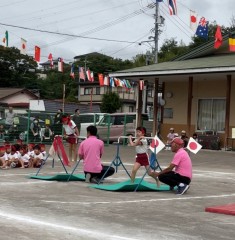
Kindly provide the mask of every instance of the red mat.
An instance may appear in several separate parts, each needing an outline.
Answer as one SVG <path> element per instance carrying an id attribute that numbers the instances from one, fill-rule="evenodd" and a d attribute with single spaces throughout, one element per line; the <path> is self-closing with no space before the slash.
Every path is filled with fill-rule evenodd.
<path id="1" fill-rule="evenodd" d="M 224 214 L 231 215 L 235 215 L 235 203 L 231 204 L 230 204 L 219 206 L 206 207 L 205 210 L 206 212 L 210 212 Z"/>

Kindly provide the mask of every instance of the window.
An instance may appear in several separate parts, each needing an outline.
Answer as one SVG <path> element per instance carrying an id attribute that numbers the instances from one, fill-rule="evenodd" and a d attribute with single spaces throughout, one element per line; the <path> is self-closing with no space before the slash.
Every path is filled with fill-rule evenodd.
<path id="1" fill-rule="evenodd" d="M 217 132 L 220 131 L 224 131 L 225 129 L 225 112 L 226 104 L 225 99 L 199 99 L 198 104 L 198 115 L 197 126 L 197 130 L 213 130 Z"/>
<path id="2" fill-rule="evenodd" d="M 96 87 L 96 95 L 100 95 L 100 87 Z"/>
<path id="3" fill-rule="evenodd" d="M 92 88 L 84 88 L 84 95 L 90 95 L 91 94 Z"/>
<path id="4" fill-rule="evenodd" d="M 134 106 L 129 106 L 129 112 L 134 112 Z"/>

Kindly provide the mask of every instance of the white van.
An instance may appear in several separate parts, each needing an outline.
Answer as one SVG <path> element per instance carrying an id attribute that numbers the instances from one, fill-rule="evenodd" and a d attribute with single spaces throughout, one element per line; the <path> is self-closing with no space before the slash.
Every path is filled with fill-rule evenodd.
<path id="1" fill-rule="evenodd" d="M 79 116 L 80 122 L 81 124 L 80 137 L 84 137 L 84 139 L 87 135 L 87 131 L 86 130 L 89 125 L 92 125 L 96 126 L 98 124 L 105 114 L 106 113 L 80 113 Z"/>

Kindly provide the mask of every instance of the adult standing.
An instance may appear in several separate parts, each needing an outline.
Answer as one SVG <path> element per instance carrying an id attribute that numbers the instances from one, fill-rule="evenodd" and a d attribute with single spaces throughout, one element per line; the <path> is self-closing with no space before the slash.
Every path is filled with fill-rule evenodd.
<path id="1" fill-rule="evenodd" d="M 73 114 L 72 119 L 75 123 L 78 129 L 80 135 L 81 124 L 80 119 L 80 115 L 79 117 L 80 113 L 80 111 L 77 107 L 77 109 L 75 109 L 74 116 Z"/>
<path id="2" fill-rule="evenodd" d="M 155 172 L 155 176 L 159 178 L 160 181 L 170 186 L 171 189 L 173 190 L 176 185 L 178 188 L 176 193 L 181 195 L 185 193 L 188 189 L 192 178 L 192 163 L 190 158 L 188 154 L 184 149 L 183 146 L 184 146 L 184 142 L 181 138 L 177 137 L 172 140 L 171 145 L 171 151 L 175 153 L 175 154 L 169 166 L 165 169 L 160 172 Z"/>
<path id="3" fill-rule="evenodd" d="M 76 126 L 76 125 L 73 120 L 71 120 L 69 116 L 65 115 L 63 115 L 61 119 L 64 132 L 63 130 L 63 133 L 64 137 L 68 143 L 69 145 L 69 160 L 72 161 L 77 161 L 77 148 L 78 138 L 79 134 L 78 129 Z"/>
<path id="4" fill-rule="evenodd" d="M 99 139 L 98 140 L 96 136 L 97 134 L 97 129 L 95 126 L 91 125 L 87 127 L 87 139 L 81 142 L 80 146 L 78 151 L 79 159 L 83 159 L 83 164 L 84 162 L 83 168 L 86 178 L 86 182 L 98 183 L 105 173 L 106 173 L 105 178 L 110 176 L 114 174 L 115 170 L 113 167 L 106 166 L 102 165 L 101 160 L 101 158 L 104 152 L 104 142 Z"/>
<path id="5" fill-rule="evenodd" d="M 61 135 L 62 133 L 62 126 L 61 119 L 63 114 L 63 110 L 62 109 L 58 109 L 56 114 L 54 118 L 54 123 L 52 127 L 52 132 L 53 130 L 54 135 Z"/>
<path id="6" fill-rule="evenodd" d="M 14 112 L 12 107 L 9 107 L 8 110 L 8 112 L 6 112 L 5 117 L 6 117 L 5 122 L 6 128 L 7 130 L 11 130 L 11 129 L 13 126 L 14 122 L 14 118 L 16 115 L 16 113 Z"/>

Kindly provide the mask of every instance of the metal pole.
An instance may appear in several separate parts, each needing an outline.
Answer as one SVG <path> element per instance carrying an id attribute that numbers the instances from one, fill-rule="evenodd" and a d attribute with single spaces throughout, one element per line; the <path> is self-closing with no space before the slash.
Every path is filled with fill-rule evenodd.
<path id="1" fill-rule="evenodd" d="M 155 16 L 155 34 L 154 39 L 155 43 L 154 54 L 154 63 L 158 63 L 158 18 L 159 4 L 157 0 L 156 1 Z"/>

